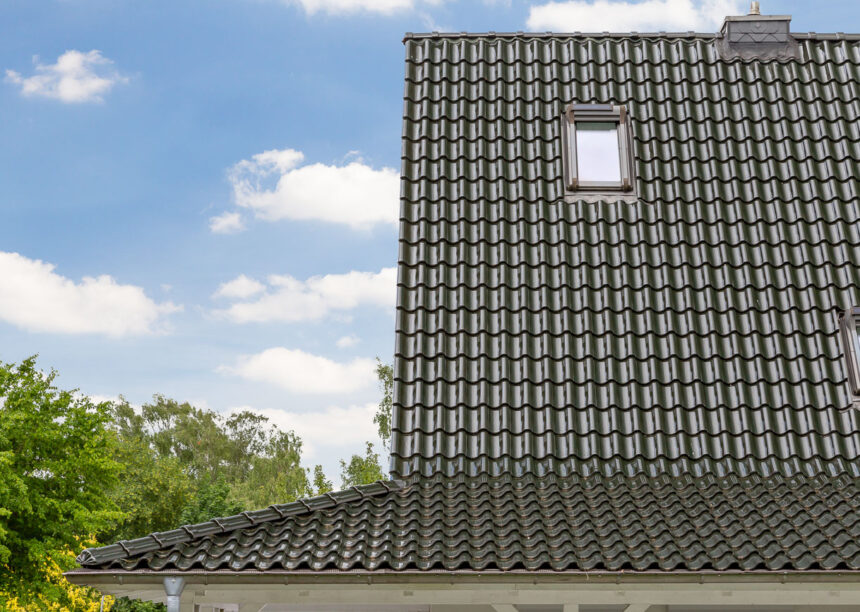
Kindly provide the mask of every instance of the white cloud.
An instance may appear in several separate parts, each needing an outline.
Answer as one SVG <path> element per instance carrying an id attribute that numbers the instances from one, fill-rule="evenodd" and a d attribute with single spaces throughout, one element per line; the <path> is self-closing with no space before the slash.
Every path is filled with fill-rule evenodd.
<path id="1" fill-rule="evenodd" d="M 234 279 L 220 285 L 213 296 L 214 297 L 236 298 L 241 299 L 248 298 L 265 290 L 265 285 L 242 274 Z"/>
<path id="2" fill-rule="evenodd" d="M 268 287 L 263 295 L 252 301 L 237 302 L 215 313 L 238 323 L 279 321 L 290 322 L 320 319 L 334 312 L 350 310 L 363 305 L 369 305 L 390 309 L 394 308 L 396 293 L 396 268 L 382 268 L 378 273 L 353 271 L 346 273 L 311 277 L 303 281 L 287 275 L 273 275 L 268 278 Z M 234 279 L 228 285 L 240 279 Z"/>
<path id="3" fill-rule="evenodd" d="M 88 396 L 88 398 L 92 403 L 97 404 L 108 402 L 112 403 L 117 404 L 122 402 L 122 398 L 118 395 L 109 395 L 93 394 Z"/>
<path id="4" fill-rule="evenodd" d="M 137 335 L 163 331 L 163 316 L 181 309 L 170 302 L 158 303 L 147 297 L 141 287 L 118 284 L 111 276 L 85 277 L 77 283 L 56 273 L 53 264 L 27 258 L 17 253 L 0 252 L 0 319 L 30 331 L 76 334 L 90 333 L 117 336 Z"/>
<path id="5" fill-rule="evenodd" d="M 300 5 L 309 16 L 320 12 L 332 15 L 350 14 L 360 12 L 369 12 L 387 15 L 412 8 L 414 4 L 413 0 L 287 0 L 291 2 Z"/>
<path id="6" fill-rule="evenodd" d="M 220 233 L 224 234 L 235 233 L 245 229 L 244 223 L 239 213 L 227 211 L 222 214 L 209 218 L 209 224 L 210 230 L 214 233 Z"/>
<path id="7" fill-rule="evenodd" d="M 336 346 L 339 348 L 349 348 L 354 346 L 360 343 L 360 338 L 353 334 L 351 335 L 343 336 L 336 341 Z"/>
<path id="8" fill-rule="evenodd" d="M 242 411 L 249 411 L 267 417 L 271 423 L 284 431 L 295 431 L 303 441 L 303 460 L 309 462 L 331 459 L 327 456 L 335 453 L 346 458 L 352 453 L 364 453 L 364 442 L 376 440 L 378 433 L 373 420 L 377 407 L 374 403 L 344 407 L 333 406 L 314 411 L 300 412 L 275 409 L 257 409 L 247 406 L 233 408 L 227 411 L 231 414 Z M 334 453 L 321 453 L 323 449 L 330 450 Z M 329 478 L 335 473 L 328 473 Z"/>
<path id="9" fill-rule="evenodd" d="M 234 366 L 220 366 L 220 372 L 239 376 L 248 380 L 273 384 L 292 392 L 308 394 L 341 394 L 350 393 L 373 386 L 376 382 L 375 361 L 371 359 L 355 359 L 345 364 L 299 350 L 275 347 L 257 354 L 241 356 Z"/>
<path id="10" fill-rule="evenodd" d="M 574 0 L 553 2 L 531 6 L 526 26 L 532 30 L 598 32 L 603 31 L 685 31 L 690 30 L 717 31 L 726 15 L 740 15 L 742 3 L 738 0 L 646 0 L 639 2 L 628 2 L 612 0 Z"/>
<path id="11" fill-rule="evenodd" d="M 38 62 L 38 57 L 34 57 L 35 75 L 25 77 L 13 70 L 6 70 L 6 80 L 11 83 L 20 87 L 21 93 L 26 96 L 36 96 L 54 99 L 69 103 L 102 102 L 104 96 L 118 83 L 127 82 L 127 78 L 119 74 L 112 68 L 113 62 L 101 55 L 101 51 L 93 50 L 84 53 L 76 50 L 70 50 L 59 56 L 55 64 L 42 64 Z"/>
<path id="12" fill-rule="evenodd" d="M 286 219 L 299 220 L 313 220 L 345 224 L 355 229 L 367 229 L 380 224 L 393 225 L 397 223 L 399 206 L 399 172 L 392 168 L 373 169 L 359 158 L 340 166 L 318 163 L 303 165 L 304 155 L 295 149 L 266 151 L 234 165 L 228 175 L 232 185 L 234 201 L 241 208 L 249 209 L 259 218 L 269 221 Z"/>

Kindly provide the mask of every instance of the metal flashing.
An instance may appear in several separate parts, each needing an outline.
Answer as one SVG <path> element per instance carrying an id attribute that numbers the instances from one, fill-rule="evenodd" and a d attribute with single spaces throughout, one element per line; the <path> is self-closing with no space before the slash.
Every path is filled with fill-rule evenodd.
<path id="1" fill-rule="evenodd" d="M 721 37 L 717 43 L 723 58 L 729 60 L 738 58 L 746 60 L 800 59 L 800 46 L 790 32 L 791 15 L 756 15 L 726 17 L 721 30 Z"/>

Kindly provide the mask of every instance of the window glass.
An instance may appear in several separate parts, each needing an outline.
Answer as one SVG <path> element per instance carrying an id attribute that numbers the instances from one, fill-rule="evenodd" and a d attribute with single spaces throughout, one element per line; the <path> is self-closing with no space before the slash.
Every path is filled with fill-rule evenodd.
<path id="1" fill-rule="evenodd" d="M 618 136 L 618 124 L 613 122 L 575 122 L 577 170 L 579 180 L 585 182 L 621 182 L 620 158 Z"/>

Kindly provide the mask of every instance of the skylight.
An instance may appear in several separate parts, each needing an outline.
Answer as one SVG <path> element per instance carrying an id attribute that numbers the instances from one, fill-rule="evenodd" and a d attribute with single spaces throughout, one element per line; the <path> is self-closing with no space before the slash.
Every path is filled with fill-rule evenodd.
<path id="1" fill-rule="evenodd" d="M 842 337 L 845 362 L 847 366 L 848 379 L 855 403 L 860 401 L 860 307 L 855 307 L 840 314 L 840 330 Z"/>
<path id="2" fill-rule="evenodd" d="M 565 174 L 567 189 L 573 191 L 630 191 L 633 185 L 631 167 L 632 156 L 625 107 L 619 106 L 588 104 L 573 104 L 568 107 L 563 119 L 563 151 L 565 162 Z"/>

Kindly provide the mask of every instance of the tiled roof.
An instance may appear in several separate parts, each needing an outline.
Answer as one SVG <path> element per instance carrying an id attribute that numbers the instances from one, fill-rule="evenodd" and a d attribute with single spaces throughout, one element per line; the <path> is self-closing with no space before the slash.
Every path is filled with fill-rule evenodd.
<path id="1" fill-rule="evenodd" d="M 648 477 L 641 475 L 630 477 L 530 475 L 518 478 L 426 478 L 406 487 L 319 509 L 305 509 L 220 531 L 208 525 L 190 529 L 199 535 L 192 539 L 159 533 L 166 545 L 127 543 L 134 553 L 120 558 L 95 551 L 82 561 L 91 569 L 322 571 L 433 571 L 544 570 L 569 571 L 668 570 L 793 570 L 860 569 L 860 498 L 857 479 L 797 476 L 763 478 L 759 476 Z M 243 523 L 242 516 L 224 520 L 228 524 Z"/>
<path id="2" fill-rule="evenodd" d="M 200 524 L 184 526 L 174 530 L 152 534 L 134 540 L 122 541 L 112 545 L 84 550 L 76 559 L 81 565 L 89 567 L 120 565 L 139 565 L 142 560 L 158 558 L 170 551 L 192 548 L 202 542 L 212 542 L 214 538 L 226 539 L 232 534 L 240 534 L 245 530 L 277 523 L 291 517 L 317 512 L 322 510 L 341 509 L 347 504 L 358 502 L 370 498 L 383 496 L 401 488 L 403 483 L 396 481 L 388 481 L 359 486 L 285 504 L 274 505 L 262 510 L 250 511 L 228 517 L 218 518 Z M 230 561 L 238 551 L 222 547 L 220 554 L 221 561 Z M 212 555 L 214 551 L 210 548 L 207 554 Z"/>
<path id="3" fill-rule="evenodd" d="M 322 571 L 645 570 L 860 570 L 860 421 L 848 394 L 835 312 L 860 303 L 860 210 L 857 173 L 860 149 L 860 36 L 799 34 L 800 61 L 721 61 L 713 35 L 497 35 L 407 36 L 407 51 L 392 454 L 392 474 L 403 482 L 292 504 L 85 552 L 78 559 L 86 568 Z M 632 128 L 636 197 L 576 199 L 563 191 L 560 128 L 562 109 L 572 102 L 625 104 Z"/>
<path id="4" fill-rule="evenodd" d="M 394 475 L 568 471 L 593 458 L 606 462 L 684 461 L 730 469 L 772 471 L 774 461 L 795 465 L 811 458 L 846 460 L 850 473 L 860 474 L 858 414 L 850 408 L 835 311 L 860 304 L 860 207 L 857 202 L 860 149 L 860 43 L 856 37 L 800 37 L 802 61 L 721 61 L 712 36 L 551 36 L 409 37 L 407 47 L 392 464 Z M 638 199 L 573 198 L 564 194 L 560 130 L 562 110 L 571 102 L 624 104 L 630 115 Z"/>

